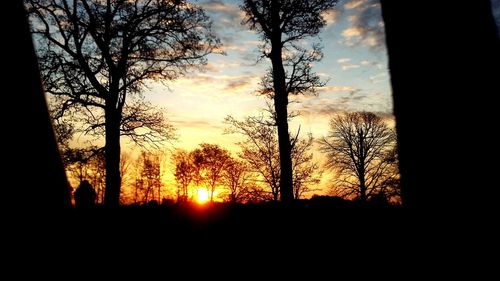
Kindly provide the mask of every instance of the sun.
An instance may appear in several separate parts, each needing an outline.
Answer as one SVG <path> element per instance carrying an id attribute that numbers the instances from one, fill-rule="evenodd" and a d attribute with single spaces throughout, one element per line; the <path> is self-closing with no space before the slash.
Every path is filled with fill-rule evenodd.
<path id="1" fill-rule="evenodd" d="M 199 204 L 203 204 L 207 202 L 209 199 L 209 195 L 207 190 L 203 188 L 199 188 L 197 194 L 197 201 Z"/>

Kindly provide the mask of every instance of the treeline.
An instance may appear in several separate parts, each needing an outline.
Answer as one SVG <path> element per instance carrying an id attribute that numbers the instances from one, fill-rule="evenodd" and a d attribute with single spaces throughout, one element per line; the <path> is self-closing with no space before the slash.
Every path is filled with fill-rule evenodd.
<path id="1" fill-rule="evenodd" d="M 280 163 L 276 128 L 264 116 L 248 117 L 241 121 L 229 116 L 225 121 L 228 126 L 226 133 L 240 134 L 244 139 L 238 143 L 240 150 L 235 154 L 216 144 L 201 143 L 199 147 L 189 151 L 179 149 L 172 153 L 165 153 L 159 149 L 146 151 L 142 151 L 134 158 L 129 154 L 122 154 L 120 165 L 122 191 L 121 204 L 143 204 L 152 201 L 160 202 L 167 199 L 183 202 L 196 200 L 200 189 L 207 190 L 210 201 L 221 201 L 236 203 L 243 203 L 280 200 Z M 398 162 L 394 130 L 380 117 L 372 113 L 360 112 L 339 114 L 331 119 L 329 134 L 315 141 L 310 133 L 302 138 L 298 131 L 290 142 L 292 149 L 293 183 L 294 199 L 300 199 L 311 195 L 319 190 L 319 185 L 325 169 L 334 175 L 333 183 L 326 183 L 330 190 L 325 192 L 342 198 L 362 201 L 381 200 L 398 203 L 400 199 L 399 184 Z M 77 149 L 64 145 L 63 150 L 64 160 L 68 174 L 75 183 L 87 180 L 93 185 L 97 194 L 97 203 L 104 203 L 105 183 L 105 159 L 102 148 L 92 147 L 85 149 Z M 314 142 L 320 146 L 320 151 L 324 153 L 325 163 L 315 162 L 312 151 Z"/>

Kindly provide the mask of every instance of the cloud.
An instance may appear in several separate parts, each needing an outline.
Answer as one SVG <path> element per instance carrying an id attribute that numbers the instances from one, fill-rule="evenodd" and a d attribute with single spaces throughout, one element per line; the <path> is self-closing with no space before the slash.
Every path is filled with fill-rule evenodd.
<path id="1" fill-rule="evenodd" d="M 346 38 L 350 38 L 354 37 L 361 36 L 363 32 L 362 28 L 358 27 L 354 26 L 356 27 L 350 27 L 342 31 L 342 36 Z"/>
<path id="2" fill-rule="evenodd" d="M 381 9 L 379 0 L 344 0 L 344 5 L 338 5 L 338 11 L 341 15 L 346 16 L 350 25 L 345 29 L 341 33 L 344 39 L 342 43 L 348 46 L 352 46 L 361 45 L 369 47 L 373 49 L 378 50 L 385 47 L 385 33 L 384 26 L 381 14 Z"/>
<path id="3" fill-rule="evenodd" d="M 382 72 L 382 73 L 377 74 L 369 77 L 370 81 L 375 84 L 378 83 L 383 82 L 387 80 L 387 74 L 386 72 Z"/>
<path id="4" fill-rule="evenodd" d="M 193 118 L 189 119 L 171 118 L 170 122 L 178 126 L 179 127 L 184 127 L 182 128 L 189 127 L 198 128 L 203 127 L 208 128 L 206 127 L 211 127 L 215 126 L 208 121 L 198 120 Z"/>
<path id="5" fill-rule="evenodd" d="M 225 20 L 229 20 L 234 23 L 235 21 L 239 26 L 244 17 L 244 13 L 240 10 L 238 6 L 230 4 L 224 3 L 218 0 L 209 0 L 209 1 L 201 3 L 200 4 L 206 11 L 219 14 L 223 16 Z"/>
<path id="6" fill-rule="evenodd" d="M 231 68 L 236 69 L 240 68 L 244 66 L 245 66 L 243 62 L 239 61 L 231 61 L 219 60 L 215 61 L 209 61 L 207 65 L 203 67 L 206 72 L 219 73 L 223 72 L 223 71 Z"/>
<path id="7" fill-rule="evenodd" d="M 336 61 L 340 64 L 344 64 L 350 61 L 352 59 L 348 58 L 341 58 Z"/>
<path id="8" fill-rule="evenodd" d="M 248 77 L 243 77 L 245 78 L 237 78 L 232 81 L 228 81 L 226 86 L 225 89 L 225 90 L 232 91 L 238 91 L 244 89 L 249 89 L 252 84 L 252 79 Z"/>
<path id="9" fill-rule="evenodd" d="M 333 115 L 341 112 L 345 112 L 346 110 L 345 106 L 338 104 L 332 104 L 330 105 L 326 105 L 320 108 L 317 112 L 319 116 L 326 117 L 324 116 L 329 117 Z"/>
<path id="10" fill-rule="evenodd" d="M 342 58 L 337 60 L 337 62 L 342 66 L 342 70 L 346 70 L 353 69 L 361 67 L 360 66 L 356 64 L 350 64 L 348 65 L 346 64 L 352 60 L 349 58 Z"/>
<path id="11" fill-rule="evenodd" d="M 349 1 L 346 1 L 345 5 L 344 3 L 344 8 L 348 10 L 356 9 L 357 8 L 365 4 L 366 4 L 367 1 L 365 0 L 353 0 Z"/>
<path id="12" fill-rule="evenodd" d="M 350 86 L 324 86 L 319 89 L 320 92 L 348 92 L 355 91 L 355 88 L 354 88 Z"/>
<path id="13" fill-rule="evenodd" d="M 199 4 L 207 13 L 213 21 L 213 29 L 218 37 L 220 38 L 223 44 L 230 44 L 241 43 L 240 40 L 243 34 L 249 31 L 241 24 L 244 18 L 244 14 L 237 5 L 223 2 L 218 0 L 209 0 Z"/>
<path id="14" fill-rule="evenodd" d="M 321 15 L 326 22 L 326 25 L 329 26 L 337 22 L 340 12 L 337 10 L 329 9 L 331 10 L 324 11 Z"/>
<path id="15" fill-rule="evenodd" d="M 368 96 L 361 96 L 352 98 L 343 97 L 333 102 L 331 101 L 328 103 L 320 105 L 308 106 L 303 107 L 300 111 L 302 115 L 307 116 L 313 119 L 319 120 L 330 117 L 336 114 L 347 112 L 353 112 L 368 111 L 374 113 L 382 118 L 390 120 L 390 119 L 394 118 L 393 114 L 389 111 L 385 111 L 378 107 L 378 105 L 370 102 Z"/>
<path id="16" fill-rule="evenodd" d="M 342 70 L 346 71 L 345 70 L 360 68 L 359 67 L 361 66 L 354 64 L 352 65 L 344 65 L 342 66 Z"/>
<path id="17" fill-rule="evenodd" d="M 368 65 L 373 64 L 367 60 L 364 60 L 360 62 L 362 66 L 363 65 Z"/>
<path id="18" fill-rule="evenodd" d="M 303 116 L 309 120 L 318 120 L 326 118 L 336 113 L 341 112 L 368 111 L 376 113 L 382 116 L 388 116 L 392 115 L 392 100 L 389 95 L 379 92 L 366 91 L 347 86 L 328 86 L 321 90 L 318 96 L 314 98 L 306 100 L 302 100 L 295 109 L 300 112 Z"/>
<path id="19" fill-rule="evenodd" d="M 227 43 L 223 45 L 221 49 L 225 52 L 232 51 L 238 52 L 239 53 L 243 53 L 247 51 L 247 47 L 245 45 L 239 44 L 233 44 Z"/>

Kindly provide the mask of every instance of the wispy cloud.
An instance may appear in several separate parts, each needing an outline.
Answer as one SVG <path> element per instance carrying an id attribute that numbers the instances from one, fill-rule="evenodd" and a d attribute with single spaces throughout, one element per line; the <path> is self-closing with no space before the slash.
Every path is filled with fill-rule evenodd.
<path id="1" fill-rule="evenodd" d="M 324 86 L 319 89 L 320 92 L 348 92 L 355 91 L 355 88 L 350 86 Z"/>
<path id="2" fill-rule="evenodd" d="M 340 12 L 337 10 L 336 10 L 331 9 L 326 11 L 321 14 L 323 18 L 326 22 L 326 25 L 329 26 L 337 22 Z"/>
<path id="3" fill-rule="evenodd" d="M 223 1 L 215 0 L 210 0 L 199 4 L 204 8 L 204 9 L 210 12 L 223 14 L 223 16 L 227 18 L 233 22 L 237 22 L 238 26 L 240 24 L 243 19 L 244 15 L 244 14 L 239 8 L 237 5 L 221 2 Z"/>
<path id="4" fill-rule="evenodd" d="M 341 58 L 336 61 L 340 64 L 344 64 L 352 60 L 350 59 L 352 58 Z"/>
<path id="5" fill-rule="evenodd" d="M 385 46 L 385 34 L 384 27 L 381 15 L 381 10 L 379 0 L 344 0 L 342 5 L 337 5 L 337 10 L 341 16 L 347 17 L 347 21 L 350 25 L 342 31 L 343 43 L 348 46 L 363 45 L 378 50 Z"/>
<path id="6" fill-rule="evenodd" d="M 377 83 L 383 82 L 387 80 L 387 76 L 388 76 L 386 72 L 382 72 L 382 73 L 377 74 L 369 77 L 369 78 L 371 82 L 376 84 Z"/>
<path id="7" fill-rule="evenodd" d="M 365 4 L 366 4 L 367 0 L 352 0 L 350 1 L 346 1 L 345 5 L 344 3 L 344 8 L 348 10 L 356 9 L 357 8 Z"/>
<path id="8" fill-rule="evenodd" d="M 224 45 L 237 43 L 241 44 L 240 40 L 244 34 L 249 31 L 241 24 L 244 17 L 244 13 L 239 8 L 236 4 L 223 2 L 218 0 L 209 0 L 199 4 L 207 13 L 213 21 L 213 28 L 215 32 L 221 40 Z"/>
<path id="9" fill-rule="evenodd" d="M 222 50 L 225 52 L 230 51 L 234 51 L 239 53 L 243 53 L 247 51 L 248 50 L 247 47 L 241 44 L 235 44 L 227 43 L 222 46 Z"/>
<path id="10" fill-rule="evenodd" d="M 258 87 L 260 79 L 260 75 L 229 75 L 209 73 L 197 73 L 179 79 L 173 82 L 171 86 L 183 89 L 186 95 L 190 95 L 194 96 L 199 95 L 213 95 L 214 97 L 229 96 L 241 94 L 252 94 Z"/>
<path id="11" fill-rule="evenodd" d="M 229 91 L 238 91 L 244 89 L 249 89 L 252 84 L 252 78 L 248 77 L 245 77 L 241 78 L 237 78 L 231 81 L 227 81 L 225 89 Z"/>
<path id="12" fill-rule="evenodd" d="M 342 36 L 349 39 L 353 37 L 361 36 L 363 32 L 362 28 L 354 26 L 355 27 L 350 27 L 342 31 Z"/>
<path id="13" fill-rule="evenodd" d="M 352 65 L 344 65 L 342 66 L 342 70 L 345 70 L 343 71 L 347 70 L 359 68 L 361 66 L 354 64 L 350 64 Z"/>
<path id="14" fill-rule="evenodd" d="M 341 66 L 342 70 L 346 70 L 353 69 L 361 67 L 360 66 L 356 64 L 347 64 L 352 60 L 349 58 L 342 58 L 337 60 L 337 61 Z"/>
<path id="15" fill-rule="evenodd" d="M 220 73 L 225 70 L 231 69 L 232 68 L 234 69 L 239 68 L 246 65 L 243 62 L 239 61 L 219 61 L 221 60 L 213 62 L 209 60 L 208 64 L 204 67 L 205 71 L 215 73 Z"/>
<path id="16" fill-rule="evenodd" d="M 183 119 L 179 118 L 173 118 L 169 121 L 178 127 L 187 128 L 185 127 L 192 128 L 219 128 L 222 126 L 214 124 L 211 122 L 197 119 L 193 118 L 186 118 L 184 117 Z"/>
<path id="17" fill-rule="evenodd" d="M 367 111 L 380 113 L 380 115 L 392 116 L 392 102 L 389 96 L 381 92 L 373 92 L 346 86 L 329 86 L 323 88 L 318 97 L 305 100 L 298 104 L 296 109 L 308 120 L 322 120 L 336 113 L 341 112 Z"/>

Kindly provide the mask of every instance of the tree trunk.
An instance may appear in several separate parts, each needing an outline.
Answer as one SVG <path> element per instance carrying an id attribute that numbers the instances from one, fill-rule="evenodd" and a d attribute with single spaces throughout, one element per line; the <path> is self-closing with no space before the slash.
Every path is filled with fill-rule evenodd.
<path id="1" fill-rule="evenodd" d="M 161 183 L 159 183 L 158 186 L 158 203 L 161 204 Z"/>
<path id="2" fill-rule="evenodd" d="M 364 170 L 361 175 L 360 173 L 360 179 L 359 177 L 360 183 L 360 201 L 365 202 L 367 201 L 367 192 L 366 181 L 364 173 Z"/>
<path id="3" fill-rule="evenodd" d="M 414 209 L 440 209 L 448 211 L 466 207 L 467 211 L 496 205 L 484 201 L 496 196 L 488 196 L 494 189 L 496 166 L 484 164 L 495 158 L 487 149 L 499 146 L 494 128 L 498 127 L 497 104 L 492 97 L 500 93 L 498 70 L 500 59 L 498 32 L 491 11 L 490 1 L 484 0 L 471 1 L 466 5 L 449 5 L 448 1 L 434 1 L 431 9 L 425 5 L 417 5 L 409 9 L 405 1 L 381 0 L 384 19 L 398 140 L 402 198 L 404 206 Z M 452 23 L 467 17 L 467 24 L 462 28 L 457 28 Z M 474 124 L 474 128 L 463 134 L 465 124 Z"/>
<path id="4" fill-rule="evenodd" d="M 106 181 L 105 200 L 104 204 L 109 207 L 115 207 L 119 205 L 121 181 L 120 172 L 120 121 L 121 115 L 115 107 L 114 103 L 113 102 L 106 108 L 105 117 L 105 137 L 106 141 L 105 146 L 106 174 Z"/>
<path id="5" fill-rule="evenodd" d="M 288 113 L 287 109 L 288 101 L 288 94 L 286 90 L 286 79 L 282 56 L 282 49 L 279 12 L 276 1 L 272 1 L 273 27 L 273 34 L 271 40 L 272 50 L 270 56 L 273 69 L 274 103 L 276 114 L 276 122 L 278 129 L 278 137 L 280 161 L 280 168 L 281 172 L 280 177 L 280 188 L 281 200 L 284 202 L 288 202 L 293 201 L 292 172 L 291 149 L 291 145 L 289 136 L 288 119 Z"/>
<path id="6" fill-rule="evenodd" d="M 289 135 L 288 123 L 287 116 L 288 118 L 287 105 L 287 97 L 278 97 L 280 95 L 286 95 L 286 92 L 282 94 L 277 94 L 277 96 L 275 99 L 275 107 L 277 118 L 278 136 L 280 163 L 281 174 L 280 175 L 280 188 L 281 200 L 284 202 L 293 201 L 292 176 L 291 145 Z"/>

